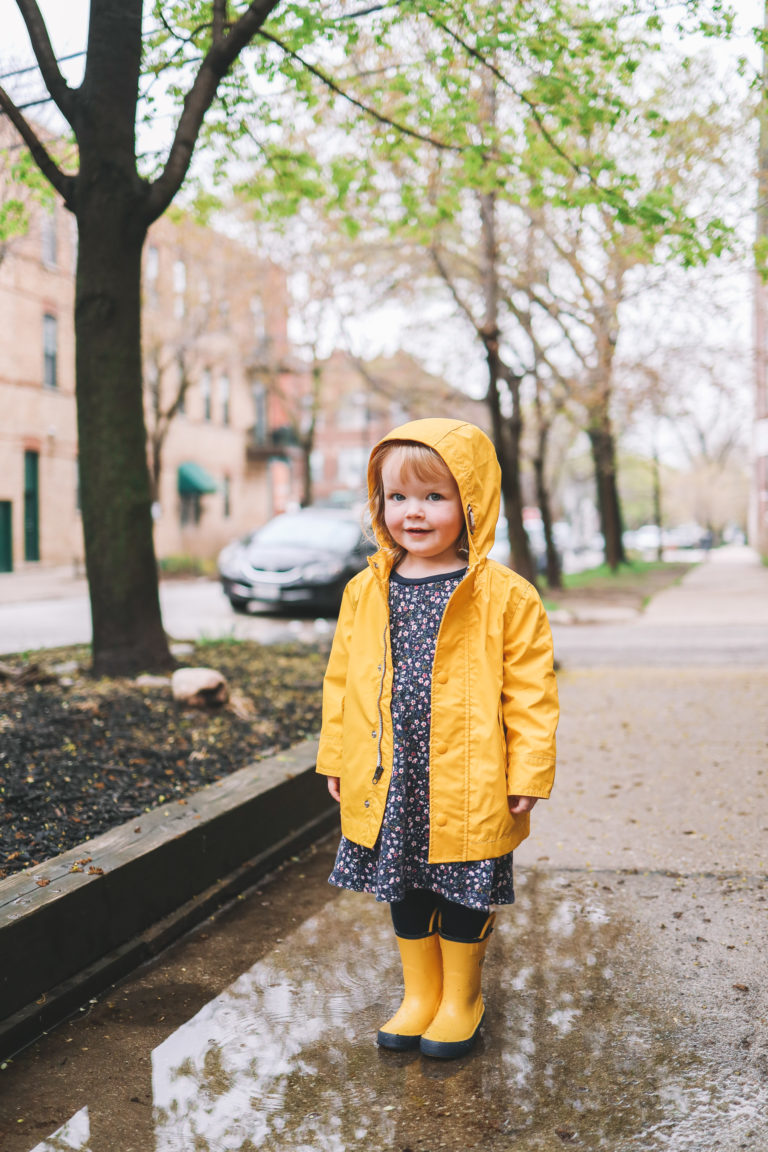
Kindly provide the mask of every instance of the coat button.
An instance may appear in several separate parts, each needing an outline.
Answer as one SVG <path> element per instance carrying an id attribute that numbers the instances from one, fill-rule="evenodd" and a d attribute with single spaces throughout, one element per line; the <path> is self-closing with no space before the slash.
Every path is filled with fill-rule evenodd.
<path id="1" fill-rule="evenodd" d="M 438 754 L 442 755 L 447 752 L 448 748 L 447 744 L 441 741 L 436 744 L 435 750 Z"/>
<path id="2" fill-rule="evenodd" d="M 367 799 L 364 803 L 364 807 L 369 808 L 370 806 L 370 801 L 368 800 Z"/>
<path id="3" fill-rule="evenodd" d="M 439 827 L 445 827 L 447 823 L 447 817 L 443 814 L 439 814 L 435 820 L 435 824 Z"/>
<path id="4" fill-rule="evenodd" d="M 446 672 L 439 672 L 436 678 L 439 684 L 446 684 L 448 681 L 448 676 Z"/>

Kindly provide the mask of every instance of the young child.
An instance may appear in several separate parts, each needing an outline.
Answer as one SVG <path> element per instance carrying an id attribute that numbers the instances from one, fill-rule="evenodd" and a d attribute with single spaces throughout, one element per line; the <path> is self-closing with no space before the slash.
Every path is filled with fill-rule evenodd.
<path id="1" fill-rule="evenodd" d="M 330 794 L 341 804 L 342 838 L 330 883 L 388 900 L 402 963 L 405 991 L 399 1010 L 378 1032 L 378 1045 L 399 1051 L 417 1047 L 427 1056 L 450 1059 L 470 1051 L 483 1021 L 481 969 L 494 918 L 489 906 L 514 902 L 512 851 L 529 834 L 529 813 L 538 799 L 548 797 L 553 783 L 558 707 L 550 628 L 536 590 L 513 571 L 488 558 L 499 513 L 500 471 L 492 442 L 473 424 L 447 419 L 425 419 L 396 428 L 372 450 L 368 471 L 370 510 L 379 550 L 346 588 L 324 684 L 323 721 L 316 771 L 327 776 Z"/>

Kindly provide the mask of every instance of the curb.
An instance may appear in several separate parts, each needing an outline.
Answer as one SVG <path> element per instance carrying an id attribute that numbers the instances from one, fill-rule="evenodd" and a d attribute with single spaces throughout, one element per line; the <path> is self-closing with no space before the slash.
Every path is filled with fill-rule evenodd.
<path id="1" fill-rule="evenodd" d="M 59 856 L 0 882 L 0 1059 L 9 1056 L 70 1015 L 86 1001 L 153 956 L 289 856 L 338 826 L 338 807 L 329 797 L 325 780 L 314 773 L 317 741 L 308 741 L 277 755 L 253 764 L 185 798 L 156 808 Z"/>

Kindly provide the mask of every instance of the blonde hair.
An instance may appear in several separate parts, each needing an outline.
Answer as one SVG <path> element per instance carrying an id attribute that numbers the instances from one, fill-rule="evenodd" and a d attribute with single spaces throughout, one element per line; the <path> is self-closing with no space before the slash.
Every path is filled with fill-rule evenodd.
<path id="1" fill-rule="evenodd" d="M 412 476 L 424 483 L 434 482 L 450 477 L 455 483 L 455 479 L 442 457 L 432 448 L 419 442 L 404 440 L 389 440 L 376 446 L 371 454 L 370 465 L 372 480 L 369 503 L 372 524 L 379 536 L 384 539 L 386 550 L 392 554 L 394 568 L 405 558 L 406 550 L 394 541 L 387 530 L 385 520 L 385 500 L 382 473 L 385 460 L 394 450 L 400 453 L 401 475 Z M 469 555 L 469 538 L 466 519 L 457 543 L 457 553 L 466 560 Z"/>

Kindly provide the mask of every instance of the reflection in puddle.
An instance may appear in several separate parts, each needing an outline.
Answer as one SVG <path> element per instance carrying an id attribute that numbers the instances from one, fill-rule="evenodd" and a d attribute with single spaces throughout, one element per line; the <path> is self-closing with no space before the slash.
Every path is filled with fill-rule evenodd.
<path id="1" fill-rule="evenodd" d="M 66 1123 L 48 1138 L 34 1148 L 31 1152 L 90 1152 L 89 1145 L 90 1135 L 89 1111 L 87 1105 L 73 1115 Z"/>
<path id="2" fill-rule="evenodd" d="M 488 1024 L 473 1056 L 446 1064 L 422 1059 L 418 1053 L 383 1053 L 375 1047 L 376 1026 L 393 1010 L 399 994 L 399 968 L 386 909 L 365 897 L 343 892 L 152 1052 L 155 1152 L 348 1152 L 363 1148 L 500 1152 L 552 1149 L 570 1145 L 593 1149 L 698 1152 L 703 1148 L 750 1148 L 768 1106 L 768 1091 L 706 1064 L 695 1022 L 679 1020 L 656 1007 L 654 992 L 640 972 L 640 946 L 627 925 L 612 922 L 595 896 L 554 878 L 531 872 L 520 880 L 517 906 L 499 916 L 487 963 Z M 41 1144 L 35 1152 L 88 1148 L 87 1112 L 81 1142 Z"/>

